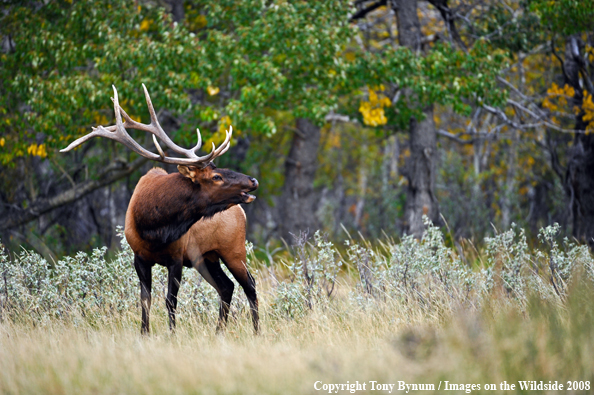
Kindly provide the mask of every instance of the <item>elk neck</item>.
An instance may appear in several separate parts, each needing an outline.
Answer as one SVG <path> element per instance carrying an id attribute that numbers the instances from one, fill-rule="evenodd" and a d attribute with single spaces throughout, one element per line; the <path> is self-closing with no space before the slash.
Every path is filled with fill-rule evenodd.
<path id="1" fill-rule="evenodd" d="M 210 217 L 217 213 L 226 209 L 237 203 L 226 200 L 219 202 L 211 202 L 204 188 L 178 173 L 166 174 L 153 173 L 147 181 L 151 183 L 151 188 L 142 188 L 140 181 L 137 187 L 138 197 L 134 203 L 140 203 L 141 207 L 129 207 L 133 210 L 133 217 L 140 238 L 150 243 L 155 247 L 159 248 L 175 241 L 182 237 L 194 223 L 201 219 Z"/>

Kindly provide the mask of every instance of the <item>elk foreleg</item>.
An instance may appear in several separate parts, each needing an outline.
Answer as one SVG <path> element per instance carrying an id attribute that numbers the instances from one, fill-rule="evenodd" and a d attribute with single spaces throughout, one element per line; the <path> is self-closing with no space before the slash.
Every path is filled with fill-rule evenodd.
<path id="1" fill-rule="evenodd" d="M 140 294 L 142 314 L 142 321 L 141 332 L 144 336 L 149 333 L 149 325 L 151 301 L 152 281 L 152 265 L 143 260 L 141 257 L 135 254 L 134 265 L 139 278 L 141 291 Z"/>
<path id="2" fill-rule="evenodd" d="M 177 297 L 182 278 L 182 274 L 183 266 L 181 262 L 168 266 L 168 290 L 166 298 L 166 304 L 168 312 L 169 320 L 169 326 L 171 331 L 175 331 L 176 321 L 176 317 L 175 317 L 177 305 Z"/>

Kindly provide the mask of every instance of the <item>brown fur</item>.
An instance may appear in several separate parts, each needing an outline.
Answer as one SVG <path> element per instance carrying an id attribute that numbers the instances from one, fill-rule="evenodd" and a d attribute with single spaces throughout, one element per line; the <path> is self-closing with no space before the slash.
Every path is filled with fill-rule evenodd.
<path id="1" fill-rule="evenodd" d="M 238 266 L 245 268 L 246 250 L 245 251 L 246 219 L 244 211 L 241 207 L 236 205 L 209 218 L 200 220 L 194 224 L 186 234 L 176 241 L 157 251 L 153 251 L 150 244 L 139 238 L 136 226 L 129 211 L 126 216 L 125 234 L 128 242 L 133 248 L 134 252 L 144 259 L 166 266 L 169 260 L 181 260 L 185 266 L 198 268 L 203 262 L 203 257 L 206 253 L 207 258 L 214 258 L 213 252 L 223 258 L 224 262 L 229 262 L 228 267 L 232 262 L 237 265 L 229 268 L 232 273 L 241 271 Z"/>
<path id="2" fill-rule="evenodd" d="M 244 192 L 255 189 L 258 185 L 256 180 L 248 176 L 225 169 L 218 169 L 212 164 L 202 169 L 189 166 L 178 166 L 180 173 L 167 173 L 161 169 L 154 168 L 139 180 L 132 197 L 128 208 L 127 217 L 135 223 L 135 234 L 126 233 L 126 237 L 131 237 L 135 242 L 128 241 L 133 246 L 139 244 L 144 248 L 154 250 L 162 250 L 164 246 L 177 240 L 184 235 L 195 222 L 204 217 L 209 217 L 234 205 L 253 201 L 254 197 Z"/>
<path id="3" fill-rule="evenodd" d="M 233 291 L 233 283 L 220 268 L 220 258 L 244 290 L 249 301 L 255 330 L 258 331 L 258 306 L 254 279 L 247 270 L 245 245 L 246 225 L 245 213 L 238 203 L 249 203 L 256 198 L 246 193 L 258 187 L 256 179 L 211 165 L 203 169 L 187 166 L 178 166 L 180 173 L 169 174 L 162 169 L 154 168 L 139 180 L 126 213 L 125 236 L 135 255 L 135 267 L 141 283 L 142 333 L 148 333 L 152 283 L 151 269 L 154 264 L 166 266 L 169 272 L 167 302 L 171 329 L 175 328 L 175 311 L 177 304 L 177 295 L 182 275 L 182 266 L 195 267 L 201 274 L 217 291 L 221 298 L 219 330 L 226 324 Z"/>

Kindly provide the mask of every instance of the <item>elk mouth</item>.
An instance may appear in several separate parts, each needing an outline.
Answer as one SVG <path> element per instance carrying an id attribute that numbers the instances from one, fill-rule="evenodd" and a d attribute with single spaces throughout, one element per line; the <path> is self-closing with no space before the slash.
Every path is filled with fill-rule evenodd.
<path id="1" fill-rule="evenodd" d="M 254 178 L 252 177 L 248 177 L 251 182 L 251 187 L 250 187 L 245 190 L 241 191 L 240 196 L 242 203 L 246 203 L 247 204 L 253 202 L 256 198 L 255 196 L 248 193 L 253 191 L 257 189 L 259 185 L 258 181 Z"/>
<path id="2" fill-rule="evenodd" d="M 252 202 L 256 199 L 256 196 L 250 194 L 246 192 L 242 191 L 240 194 L 240 195 L 242 202 L 248 204 Z"/>

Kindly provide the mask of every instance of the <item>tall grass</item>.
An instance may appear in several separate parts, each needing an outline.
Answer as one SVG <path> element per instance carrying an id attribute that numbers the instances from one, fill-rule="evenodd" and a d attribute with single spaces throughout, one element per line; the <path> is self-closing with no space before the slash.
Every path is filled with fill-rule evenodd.
<path id="1" fill-rule="evenodd" d="M 398 393 L 399 382 L 427 384 L 479 384 L 471 393 L 503 393 L 498 385 L 504 381 L 518 385 L 518 381 L 594 381 L 594 261 L 586 246 L 556 241 L 557 226 L 541 230 L 541 247 L 529 249 L 522 230 L 514 228 L 486 240 L 486 249 L 478 254 L 462 254 L 446 245 L 440 230 L 428 224 L 428 232 L 421 242 L 406 237 L 399 242 L 385 241 L 372 244 L 348 239 L 342 253 L 319 233 L 309 240 L 302 234 L 292 256 L 273 257 L 266 264 L 251 254 L 249 264 L 257 279 L 262 322 L 260 335 L 253 335 L 247 301 L 238 287 L 227 331 L 218 335 L 214 331 L 218 313 L 217 293 L 192 271 L 185 271 L 180 296 L 178 331 L 170 334 L 163 300 L 165 273 L 157 270 L 154 276 L 154 298 L 151 336 L 140 337 L 139 290 L 129 247 L 125 244 L 116 258 L 106 261 L 104 250 L 82 253 L 51 265 L 28 250 L 11 259 L 2 250 L 0 259 L 0 393 L 232 393 L 317 393 L 313 384 L 365 382 L 370 393 L 371 382 L 396 384 L 392 393 Z M 497 391 L 485 391 L 485 384 L 496 384 Z"/>

